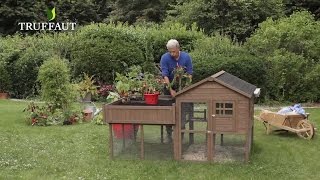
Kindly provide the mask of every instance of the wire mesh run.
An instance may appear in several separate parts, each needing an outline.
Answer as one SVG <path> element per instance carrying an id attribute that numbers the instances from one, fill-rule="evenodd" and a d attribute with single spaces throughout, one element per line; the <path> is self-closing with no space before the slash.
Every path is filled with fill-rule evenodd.
<path id="1" fill-rule="evenodd" d="M 232 134 L 216 134 L 215 137 L 215 144 L 213 152 L 214 152 L 214 156 L 213 160 L 216 162 L 228 162 L 245 161 L 245 151 L 246 139 L 246 135 Z"/>
<path id="2" fill-rule="evenodd" d="M 120 159 L 141 159 L 160 160 L 164 159 L 169 160 L 173 159 L 173 141 L 169 140 L 167 134 L 165 125 L 161 126 L 162 125 L 149 125 L 129 124 L 125 124 L 124 129 L 112 128 L 113 132 L 113 136 L 112 141 L 113 143 L 112 148 L 113 154 L 113 158 Z M 123 123 L 119 125 L 123 128 Z M 126 131 L 123 133 L 121 132 Z"/>
<path id="3" fill-rule="evenodd" d="M 180 121 L 181 127 L 181 159 L 185 160 L 198 161 L 230 162 L 239 161 L 245 161 L 246 135 L 232 134 L 217 134 L 214 130 L 214 124 L 211 125 L 208 121 L 208 107 L 207 103 L 197 102 L 181 102 L 181 117 Z"/>

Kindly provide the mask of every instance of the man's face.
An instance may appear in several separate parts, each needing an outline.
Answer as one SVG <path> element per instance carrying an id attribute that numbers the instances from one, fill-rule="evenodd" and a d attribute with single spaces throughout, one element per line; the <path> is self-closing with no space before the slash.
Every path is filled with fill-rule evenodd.
<path id="1" fill-rule="evenodd" d="M 179 57 L 179 53 L 180 49 L 176 47 L 172 48 L 168 48 L 168 51 L 173 58 L 177 59 Z"/>

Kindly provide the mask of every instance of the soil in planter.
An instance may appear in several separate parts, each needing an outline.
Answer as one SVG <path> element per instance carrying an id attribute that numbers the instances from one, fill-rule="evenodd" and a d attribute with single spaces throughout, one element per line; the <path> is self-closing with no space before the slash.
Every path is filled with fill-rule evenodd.
<path id="1" fill-rule="evenodd" d="M 174 100 L 165 100 L 159 99 L 157 104 L 153 105 L 147 104 L 143 101 L 141 100 L 142 101 L 138 100 L 140 101 L 132 100 L 131 101 L 124 103 L 120 102 L 119 104 L 113 104 L 116 105 L 123 105 L 138 106 L 172 106 L 172 105 L 174 102 Z"/>

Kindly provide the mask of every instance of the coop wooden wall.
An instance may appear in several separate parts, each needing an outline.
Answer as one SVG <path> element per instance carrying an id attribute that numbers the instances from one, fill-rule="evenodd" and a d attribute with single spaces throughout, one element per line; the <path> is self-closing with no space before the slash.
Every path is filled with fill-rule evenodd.
<path id="1" fill-rule="evenodd" d="M 205 101 L 209 100 L 212 104 L 217 101 L 230 101 L 234 102 L 234 114 L 232 119 L 223 117 L 215 117 L 213 123 L 214 129 L 216 132 L 227 133 L 247 133 L 249 125 L 249 123 L 252 119 L 252 113 L 249 107 L 254 105 L 250 103 L 250 99 L 243 95 L 233 90 L 218 83 L 213 81 L 214 82 L 207 82 L 194 88 L 187 91 L 177 97 L 177 101 L 188 101 L 192 102 L 194 100 L 204 99 Z M 215 104 L 213 104 L 213 109 L 208 112 L 215 114 Z M 211 116 L 211 114 L 208 115 Z"/>

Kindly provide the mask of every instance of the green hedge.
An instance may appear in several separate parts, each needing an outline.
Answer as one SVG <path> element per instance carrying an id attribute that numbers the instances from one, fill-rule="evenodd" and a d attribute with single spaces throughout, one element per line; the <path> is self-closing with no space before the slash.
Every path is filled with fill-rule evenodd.
<path id="1" fill-rule="evenodd" d="M 91 24 L 93 25 L 86 26 L 80 29 L 75 35 L 75 41 L 72 50 L 71 62 L 72 68 L 72 74 L 74 78 L 82 76 L 84 72 L 90 75 L 94 75 L 98 80 L 109 83 L 112 83 L 114 78 L 114 72 L 122 72 L 125 68 L 123 64 L 124 62 L 129 66 L 136 64 L 144 64 L 151 60 L 150 57 L 146 57 L 145 51 L 146 45 L 145 34 L 138 33 L 131 27 L 119 25 L 118 26 L 111 24 Z"/>
<path id="2" fill-rule="evenodd" d="M 319 67 L 320 57 L 320 22 L 315 20 L 311 13 L 304 11 L 300 12 L 296 12 L 289 17 L 282 18 L 278 20 L 274 20 L 270 19 L 260 24 L 259 28 L 247 42 L 245 46 L 250 53 L 268 62 L 267 79 L 265 89 L 263 89 L 266 99 L 285 101 L 294 101 L 299 102 L 316 101 L 320 100 L 319 92 L 317 87 L 320 87 L 319 79 L 320 75 Z"/>
<path id="3" fill-rule="evenodd" d="M 210 38 L 201 39 L 197 41 L 195 45 L 195 50 L 191 54 L 193 59 L 194 69 L 194 73 L 193 77 L 195 82 L 199 81 L 216 73 L 222 70 L 226 71 L 246 81 L 259 87 L 263 87 L 266 79 L 266 67 L 265 62 L 261 59 L 248 53 L 243 47 L 236 43 L 231 41 L 228 37 L 225 37 L 218 35 Z"/>
<path id="4" fill-rule="evenodd" d="M 37 95 L 39 89 L 36 81 L 38 73 L 39 68 L 45 60 L 55 55 L 57 55 L 66 58 L 70 55 L 70 49 L 69 44 L 72 37 L 66 34 L 41 34 L 33 36 L 29 36 L 23 37 L 18 35 L 12 36 L 7 36 L 6 38 L 2 38 L 0 44 L 0 61 L 6 62 L 8 69 L 12 82 L 12 89 L 11 93 L 14 97 L 21 98 L 25 98 L 31 96 Z"/>

